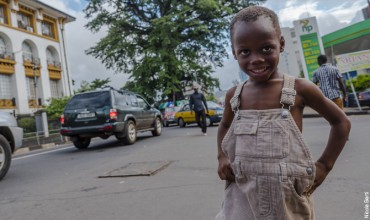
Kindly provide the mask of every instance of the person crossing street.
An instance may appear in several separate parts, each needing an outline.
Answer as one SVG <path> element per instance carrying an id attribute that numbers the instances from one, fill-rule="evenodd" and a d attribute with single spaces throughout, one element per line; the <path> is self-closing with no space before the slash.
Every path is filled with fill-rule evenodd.
<path id="1" fill-rule="evenodd" d="M 203 94 L 198 92 L 199 88 L 197 85 L 193 86 L 194 93 L 190 96 L 189 103 L 191 114 L 193 114 L 193 110 L 195 113 L 196 121 L 199 127 L 201 128 L 204 135 L 207 135 L 206 113 L 205 110 L 206 110 L 208 114 L 208 108 L 206 100 Z"/>

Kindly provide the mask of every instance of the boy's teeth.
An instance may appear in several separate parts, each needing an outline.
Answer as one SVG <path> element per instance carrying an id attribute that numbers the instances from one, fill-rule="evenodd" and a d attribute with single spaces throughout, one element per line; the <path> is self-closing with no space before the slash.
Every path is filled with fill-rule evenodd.
<path id="1" fill-rule="evenodd" d="M 261 69 L 254 69 L 253 71 L 258 73 L 261 72 L 265 71 L 267 69 L 265 68 Z"/>

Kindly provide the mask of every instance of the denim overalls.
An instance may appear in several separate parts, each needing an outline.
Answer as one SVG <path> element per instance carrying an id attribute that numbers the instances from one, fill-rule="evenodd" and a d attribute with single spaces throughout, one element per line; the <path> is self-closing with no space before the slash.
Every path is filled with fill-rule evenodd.
<path id="1" fill-rule="evenodd" d="M 230 102 L 235 115 L 232 123 L 222 142 L 222 149 L 229 158 L 236 178 L 235 183 L 226 182 L 225 196 L 221 211 L 216 215 L 216 220 L 314 220 L 312 198 L 305 193 L 313 183 L 315 175 L 315 165 L 308 147 L 304 142 L 301 133 L 289 111 L 294 104 L 296 92 L 294 88 L 295 78 L 284 74 L 284 83 L 280 103 L 284 106 L 280 109 L 258 110 L 239 110 L 241 90 L 244 84 L 238 86 L 233 97 Z"/>

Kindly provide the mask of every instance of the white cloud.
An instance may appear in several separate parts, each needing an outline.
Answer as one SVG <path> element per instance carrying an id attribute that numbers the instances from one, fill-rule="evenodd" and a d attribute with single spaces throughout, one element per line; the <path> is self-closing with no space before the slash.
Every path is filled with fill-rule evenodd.
<path id="1" fill-rule="evenodd" d="M 79 88 L 80 84 L 83 80 L 90 82 L 96 78 L 101 79 L 105 79 L 109 77 L 111 81 L 110 85 L 116 88 L 122 87 L 125 83 L 128 77 L 128 74 L 115 74 L 113 70 L 109 70 L 105 68 L 101 61 L 89 55 L 84 54 L 86 50 L 95 45 L 96 42 L 106 34 L 104 30 L 94 34 L 90 31 L 85 28 L 84 26 L 87 22 L 82 11 L 76 15 L 76 21 L 68 24 L 67 23 L 66 30 L 67 52 L 68 56 L 68 62 L 72 79 L 75 80 L 75 88 Z"/>
<path id="2" fill-rule="evenodd" d="M 66 5 L 67 1 L 55 0 L 41 0 L 41 1 L 50 6 L 61 11 L 69 14 L 73 16 L 76 14 L 76 11 L 73 10 Z"/>

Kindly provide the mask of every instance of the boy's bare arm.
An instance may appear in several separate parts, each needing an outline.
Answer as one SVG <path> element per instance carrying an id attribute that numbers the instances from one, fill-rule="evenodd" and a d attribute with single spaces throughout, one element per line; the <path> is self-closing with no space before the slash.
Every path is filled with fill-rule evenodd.
<path id="1" fill-rule="evenodd" d="M 329 123 L 331 127 L 329 137 L 324 151 L 316 163 L 316 175 L 314 184 L 308 193 L 311 194 L 324 180 L 330 171 L 333 167 L 343 148 L 348 138 L 349 133 L 351 126 L 350 120 L 341 109 L 337 107 L 335 103 L 328 99 L 324 97 L 321 91 L 312 83 L 308 81 L 303 79 L 299 79 L 296 86 L 298 94 L 302 96 L 304 104 L 310 107 L 315 110 L 326 119 Z"/>
<path id="2" fill-rule="evenodd" d="M 218 159 L 219 163 L 218 170 L 219 177 L 223 180 L 228 180 L 233 182 L 235 181 L 235 177 L 232 171 L 229 159 L 227 155 L 222 151 L 221 144 L 224 137 L 228 131 L 229 128 L 233 119 L 234 115 L 233 111 L 231 109 L 230 100 L 234 93 L 235 89 L 235 87 L 234 87 L 227 92 L 225 99 L 225 108 L 223 114 L 222 120 L 218 128 L 217 138 L 218 152 Z"/>

